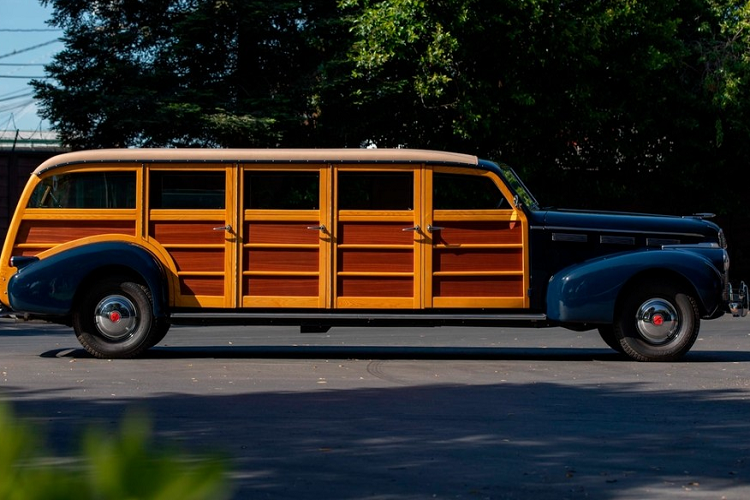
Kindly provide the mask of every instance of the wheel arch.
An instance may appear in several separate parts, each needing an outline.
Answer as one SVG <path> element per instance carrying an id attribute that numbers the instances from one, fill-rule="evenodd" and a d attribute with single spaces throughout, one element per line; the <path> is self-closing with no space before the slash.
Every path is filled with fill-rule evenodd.
<path id="1" fill-rule="evenodd" d="M 142 246 L 126 241 L 102 241 L 77 246 L 73 246 L 35 261 L 25 266 L 12 276 L 8 287 L 11 304 L 16 311 L 47 315 L 64 316 L 71 315 L 82 290 L 96 279 L 117 273 L 134 280 L 148 288 L 153 299 L 153 313 L 155 317 L 160 318 L 167 316 L 169 282 L 164 267 L 154 254 Z"/>
<path id="2" fill-rule="evenodd" d="M 623 302 L 627 296 L 635 290 L 649 283 L 654 282 L 669 283 L 696 298 L 701 314 L 707 315 L 706 306 L 694 283 L 683 274 L 673 269 L 662 267 L 645 269 L 631 276 L 621 287 L 615 302 L 615 311 L 620 310 Z"/>
<path id="3" fill-rule="evenodd" d="M 91 270 L 87 275 L 82 278 L 77 288 L 71 304 L 71 310 L 74 310 L 79 304 L 86 291 L 92 284 L 97 282 L 106 277 L 117 277 L 123 281 L 131 281 L 140 285 L 147 287 L 150 291 L 153 303 L 153 313 L 156 318 L 162 318 L 167 315 L 165 306 L 168 302 L 167 291 L 168 287 L 163 285 L 166 279 L 154 279 L 153 273 L 147 270 L 142 269 L 138 269 L 134 266 L 113 263 L 111 264 L 106 264 Z"/>
<path id="4" fill-rule="evenodd" d="M 683 249 L 631 252 L 597 259 L 574 265 L 562 270 L 551 277 L 547 290 L 547 316 L 552 320 L 563 324 L 574 323 L 611 324 L 614 320 L 615 313 L 624 297 L 646 278 L 668 280 L 682 287 L 694 297 L 703 316 L 712 316 L 721 304 L 721 294 L 723 287 L 720 271 L 703 255 Z"/>

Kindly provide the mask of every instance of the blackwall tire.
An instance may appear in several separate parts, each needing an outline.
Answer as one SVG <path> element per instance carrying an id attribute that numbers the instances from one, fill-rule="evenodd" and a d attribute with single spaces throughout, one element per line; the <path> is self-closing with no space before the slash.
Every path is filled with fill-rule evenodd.
<path id="1" fill-rule="evenodd" d="M 615 335 L 613 325 L 606 325 L 598 327 L 598 331 L 603 341 L 611 348 L 619 353 L 624 353 L 623 348 L 619 341 Z"/>
<path id="2" fill-rule="evenodd" d="M 629 292 L 622 301 L 615 320 L 613 332 L 624 353 L 636 361 L 675 361 L 684 356 L 690 349 L 698 337 L 700 325 L 700 314 L 696 299 L 689 293 L 675 286 L 666 283 L 646 282 L 637 287 L 631 287 Z"/>
<path id="3" fill-rule="evenodd" d="M 78 303 L 73 315 L 73 327 L 79 341 L 86 351 L 98 358 L 134 358 L 152 346 L 153 338 L 158 332 L 153 314 L 153 305 L 150 291 L 142 284 L 116 279 L 108 279 L 96 283 L 82 297 Z"/>
<path id="4" fill-rule="evenodd" d="M 156 323 L 149 344 L 149 348 L 155 346 L 161 342 L 165 337 L 169 330 L 171 325 L 168 319 L 164 318 L 156 319 Z"/>

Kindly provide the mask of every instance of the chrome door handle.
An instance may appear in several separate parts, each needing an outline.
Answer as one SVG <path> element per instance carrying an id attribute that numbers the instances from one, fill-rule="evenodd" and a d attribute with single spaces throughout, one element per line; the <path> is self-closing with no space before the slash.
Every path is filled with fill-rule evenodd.
<path id="1" fill-rule="evenodd" d="M 327 229 L 325 225 L 323 224 L 322 224 L 318 226 L 308 226 L 307 229 L 310 230 L 318 230 L 324 233 L 326 233 Z"/>
<path id="2" fill-rule="evenodd" d="M 444 229 L 444 227 L 428 225 L 427 228 L 428 232 L 432 233 L 433 232 L 440 231 Z"/>
<path id="3" fill-rule="evenodd" d="M 228 224 L 227 225 L 219 227 L 214 227 L 213 230 L 216 231 L 226 231 L 231 233 L 232 231 L 232 226 Z"/>
<path id="4" fill-rule="evenodd" d="M 421 229 L 419 225 L 415 225 L 417 226 L 407 228 L 403 228 L 402 231 L 420 231 L 420 229 Z"/>

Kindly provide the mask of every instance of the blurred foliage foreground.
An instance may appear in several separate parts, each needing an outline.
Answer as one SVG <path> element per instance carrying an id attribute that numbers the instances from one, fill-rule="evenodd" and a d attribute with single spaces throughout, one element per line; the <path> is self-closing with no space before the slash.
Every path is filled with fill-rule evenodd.
<path id="1" fill-rule="evenodd" d="M 152 447 L 150 423 L 145 417 L 132 415 L 124 418 L 118 431 L 114 433 L 89 428 L 83 438 L 80 459 L 52 457 L 40 441 L 37 430 L 14 415 L 7 405 L 0 402 L 0 500 L 62 500 L 73 499 L 122 500 L 127 499 L 150 500 L 220 500 L 228 497 L 229 490 L 226 485 L 225 462 L 215 457 L 188 457 L 175 450 Z"/>

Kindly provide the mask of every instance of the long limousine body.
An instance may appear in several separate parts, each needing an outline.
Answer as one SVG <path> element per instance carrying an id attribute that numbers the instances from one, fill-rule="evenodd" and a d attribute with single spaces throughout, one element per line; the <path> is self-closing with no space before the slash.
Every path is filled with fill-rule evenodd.
<path id="1" fill-rule="evenodd" d="M 744 317 L 748 306 L 747 285 L 731 288 L 724 234 L 718 226 L 701 218 L 542 209 L 511 168 L 469 155 L 421 150 L 261 150 L 130 149 L 74 152 L 57 156 L 40 165 L 31 176 L 14 215 L 0 257 L 0 301 L 4 310 L 71 325 L 84 348 L 96 357 L 135 357 L 162 340 L 170 325 L 184 321 L 291 324 L 313 331 L 340 325 L 557 325 L 580 330 L 596 330 L 609 346 L 637 360 L 675 360 L 686 353 L 697 338 L 700 322 L 727 313 Z"/>

